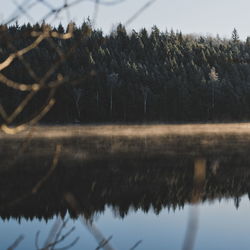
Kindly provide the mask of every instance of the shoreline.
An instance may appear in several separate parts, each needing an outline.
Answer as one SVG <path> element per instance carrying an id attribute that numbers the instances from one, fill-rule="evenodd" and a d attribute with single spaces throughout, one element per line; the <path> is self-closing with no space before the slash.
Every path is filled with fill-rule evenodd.
<path id="1" fill-rule="evenodd" d="M 30 127 L 24 131 L 11 135 L 7 134 L 3 132 L 0 132 L 0 138 L 16 138 L 25 136 L 30 135 L 33 137 L 53 138 L 57 138 L 81 136 L 85 137 L 94 136 L 100 136 L 129 137 L 162 136 L 169 136 L 174 135 L 185 136 L 208 135 L 245 135 L 250 136 L 250 123 L 202 123 L 197 124 L 150 124 L 135 125 L 109 124 L 98 124 L 88 125 L 90 124 L 82 125 L 75 124 L 65 125 L 38 125 Z"/>

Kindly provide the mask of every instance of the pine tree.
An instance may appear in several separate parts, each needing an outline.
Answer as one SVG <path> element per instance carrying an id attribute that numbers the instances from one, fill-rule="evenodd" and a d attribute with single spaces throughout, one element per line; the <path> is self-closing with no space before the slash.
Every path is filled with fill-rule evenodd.
<path id="1" fill-rule="evenodd" d="M 234 28 L 232 34 L 232 41 L 235 43 L 239 42 L 239 38 L 238 31 L 237 32 L 236 28 Z"/>

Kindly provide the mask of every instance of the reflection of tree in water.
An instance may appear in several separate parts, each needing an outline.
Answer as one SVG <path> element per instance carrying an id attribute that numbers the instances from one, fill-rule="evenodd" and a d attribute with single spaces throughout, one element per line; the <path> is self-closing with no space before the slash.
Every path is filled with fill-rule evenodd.
<path id="1" fill-rule="evenodd" d="M 44 165 L 47 161 L 47 155 L 40 155 L 31 159 L 30 157 L 20 159 L 10 168 L 1 172 L 0 191 L 0 212 L 2 218 L 18 217 L 33 218 L 52 218 L 55 214 L 64 217 L 67 212 L 73 217 L 78 216 L 67 204 L 64 199 L 64 194 L 68 192 L 72 193 L 78 201 L 81 212 L 87 218 L 91 218 L 94 214 L 105 211 L 105 206 L 113 207 L 115 213 L 124 218 L 129 211 L 141 209 L 146 213 L 152 208 L 157 215 L 164 208 L 172 209 L 183 208 L 185 204 L 194 203 L 194 196 L 202 202 L 225 198 L 234 198 L 236 207 L 239 205 L 239 197 L 249 192 L 250 171 L 247 166 L 250 159 L 244 159 L 234 156 L 223 158 L 219 161 L 212 156 L 206 160 L 206 177 L 200 190 L 199 183 L 194 184 L 194 161 L 192 157 L 165 156 L 149 157 L 145 156 L 131 157 L 113 154 L 113 156 L 102 159 L 94 159 L 83 161 L 70 159 L 62 154 L 61 160 L 54 172 L 36 195 L 31 195 L 19 203 L 9 207 L 4 206 L 32 188 L 45 174 L 47 170 Z M 196 197 L 194 191 L 198 196 Z"/>

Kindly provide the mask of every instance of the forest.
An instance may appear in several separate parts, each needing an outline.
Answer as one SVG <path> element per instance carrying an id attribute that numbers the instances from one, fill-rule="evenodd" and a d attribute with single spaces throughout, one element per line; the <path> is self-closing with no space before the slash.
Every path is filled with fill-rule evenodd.
<path id="1" fill-rule="evenodd" d="M 54 80 L 60 74 L 68 79 L 56 90 L 56 103 L 40 122 L 61 124 L 59 123 L 138 122 L 164 122 L 168 123 L 183 122 L 214 122 L 249 121 L 250 115 L 250 36 L 244 41 L 240 40 L 237 30 L 233 30 L 231 39 L 223 39 L 218 36 L 214 37 L 183 34 L 179 31 L 160 31 L 155 25 L 149 32 L 145 29 L 128 31 L 121 23 L 110 34 L 104 34 L 100 29 L 94 29 L 89 21 L 85 21 L 81 26 L 74 25 L 73 37 L 67 40 L 52 38 L 54 46 L 48 39 L 43 41 L 36 47 L 23 56 L 37 76 L 41 79 L 51 67 L 65 56 L 60 65 L 50 77 L 50 81 Z M 35 38 L 31 36 L 32 31 L 41 31 L 47 24 L 25 24 L 21 25 L 17 24 L 6 26 L 0 26 L 0 62 L 4 61 L 10 54 L 27 46 L 33 42 Z M 0 83 L 0 104 L 4 107 L 7 114 L 11 113 L 27 95 L 27 91 L 19 91 Z M 30 84 L 34 81 L 31 74 L 27 70 L 27 65 L 20 60 L 14 60 L 10 66 L 0 72 L 13 81 Z M 37 92 L 35 96 L 18 116 L 13 123 L 21 123 L 33 116 L 45 102 L 49 94 L 48 88 Z M 60 24 L 50 28 L 63 35 L 67 32 L 67 28 Z M 1 116 L 0 123 L 5 122 Z"/>

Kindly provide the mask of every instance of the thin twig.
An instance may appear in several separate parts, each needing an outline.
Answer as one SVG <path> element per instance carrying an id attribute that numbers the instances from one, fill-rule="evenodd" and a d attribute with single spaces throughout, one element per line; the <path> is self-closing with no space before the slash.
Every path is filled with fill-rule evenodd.
<path id="1" fill-rule="evenodd" d="M 101 242 L 107 242 L 103 247 L 104 250 L 112 250 L 114 249 L 111 245 L 98 229 L 94 224 L 85 219 L 84 216 L 80 216 L 81 221 L 82 223 L 89 231 L 94 237 L 98 244 Z M 80 214 L 81 212 L 79 204 L 72 193 L 66 193 L 64 196 L 65 199 L 71 208 L 76 214 Z"/>
<path id="2" fill-rule="evenodd" d="M 50 34 L 47 33 L 43 33 L 39 36 L 38 36 L 36 40 L 32 43 L 26 47 L 14 53 L 10 54 L 10 55 L 4 62 L 0 63 L 0 71 L 1 71 L 10 65 L 16 58 L 21 56 L 27 53 L 31 50 L 37 47 L 44 39 L 46 37 Z"/>
<path id="3" fill-rule="evenodd" d="M 6 249 L 9 250 L 14 250 L 17 246 L 18 248 L 18 246 L 20 243 L 24 238 L 23 234 L 22 236 L 21 234 L 14 242 L 11 246 Z"/>
<path id="4" fill-rule="evenodd" d="M 19 203 L 32 195 L 37 193 L 41 188 L 44 184 L 50 177 L 54 171 L 57 165 L 62 148 L 62 146 L 61 144 L 57 144 L 56 147 L 53 157 L 51 165 L 49 170 L 45 176 L 32 188 L 30 192 L 25 193 L 15 200 L 8 203 L 0 206 L 0 210 L 7 207 L 10 207 Z"/>
<path id="5" fill-rule="evenodd" d="M 142 242 L 142 240 L 140 240 L 134 244 L 130 249 L 131 250 L 133 250 L 137 248 Z"/>
<path id="6" fill-rule="evenodd" d="M 158 0 L 151 0 L 149 1 L 144 5 L 134 14 L 126 21 L 124 26 L 128 26 L 131 23 L 143 13 L 141 12 L 143 12 L 148 8 L 154 3 Z"/>
<path id="7" fill-rule="evenodd" d="M 94 28 L 96 23 L 97 22 L 97 18 L 99 10 L 99 4 L 100 0 L 95 0 L 94 10 L 92 20 L 92 24 Z"/>
<path id="8" fill-rule="evenodd" d="M 53 247 L 62 242 L 75 230 L 75 227 L 72 227 L 72 228 L 58 239 L 58 240 L 51 243 L 50 243 L 43 248 L 39 249 L 40 250 L 48 250 L 52 247 Z M 72 242 L 77 242 L 76 239 Z"/>
<path id="9" fill-rule="evenodd" d="M 76 237 L 71 243 L 61 248 L 56 248 L 52 250 L 66 250 L 71 248 L 79 241 L 80 237 Z"/>
<path id="10" fill-rule="evenodd" d="M 101 249 L 105 247 L 105 244 L 106 246 L 113 237 L 112 235 L 110 236 L 106 239 L 103 239 L 99 244 L 96 249 L 97 250 Z"/>
<path id="11" fill-rule="evenodd" d="M 37 231 L 35 237 L 35 246 L 37 250 L 41 249 L 40 248 L 39 245 L 38 241 L 39 243 L 39 239 L 40 231 Z"/>
<path id="12" fill-rule="evenodd" d="M 32 190 L 33 195 L 34 194 L 38 192 L 38 191 L 45 182 L 47 181 L 54 171 L 57 165 L 62 148 L 62 145 L 61 144 L 57 144 L 56 147 L 54 154 L 54 156 L 52 162 L 51 167 L 47 174 L 40 180 Z"/>

